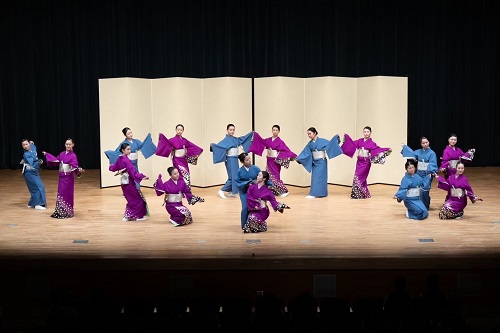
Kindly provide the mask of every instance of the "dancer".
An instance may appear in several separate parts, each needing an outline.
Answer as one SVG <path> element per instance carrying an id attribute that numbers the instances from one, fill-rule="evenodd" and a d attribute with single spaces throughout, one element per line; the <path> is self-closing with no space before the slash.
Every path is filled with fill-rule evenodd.
<path id="1" fill-rule="evenodd" d="M 58 190 L 55 211 L 50 217 L 61 219 L 74 217 L 74 178 L 75 174 L 79 178 L 85 170 L 80 167 L 76 155 L 73 150 L 75 144 L 72 138 L 68 138 L 65 143 L 65 151 L 62 152 L 56 157 L 44 151 L 42 152 L 46 157 L 48 167 L 49 166 L 55 166 L 59 165 L 59 173 Z"/>
<path id="2" fill-rule="evenodd" d="M 283 203 L 277 202 L 273 193 L 267 187 L 266 183 L 270 178 L 269 173 L 265 171 L 261 171 L 258 175 L 255 184 L 250 185 L 247 194 L 247 205 L 249 209 L 248 219 L 243 228 L 244 233 L 250 233 L 263 232 L 267 231 L 267 218 L 269 217 L 270 213 L 267 203 L 269 202 L 275 211 L 284 212 L 284 209 L 289 209 L 290 207 Z"/>
<path id="3" fill-rule="evenodd" d="M 193 222 L 192 215 L 188 208 L 182 204 L 182 199 L 183 197 L 187 198 L 189 204 L 193 205 L 197 202 L 204 202 L 204 199 L 192 194 L 189 188 L 180 175 L 178 169 L 174 167 L 169 167 L 167 170 L 170 176 L 170 180 L 163 182 L 161 173 L 154 184 L 157 196 L 165 195 L 164 200 L 165 207 L 170 216 L 169 220 L 175 227 L 189 224 Z"/>
<path id="4" fill-rule="evenodd" d="M 221 162 L 225 163 L 228 178 L 223 187 L 218 191 L 218 195 L 224 200 L 226 197 L 224 192 L 230 192 L 227 197 L 236 197 L 238 192 L 238 188 L 236 184 L 233 180 L 235 179 L 238 168 L 238 147 L 242 146 L 244 152 L 247 152 L 251 143 L 253 132 L 248 133 L 244 136 L 239 137 L 235 137 L 235 124 L 227 124 L 227 133 L 225 138 L 217 144 L 213 143 L 210 145 L 210 149 L 213 153 L 213 163 L 216 164 Z"/>
<path id="5" fill-rule="evenodd" d="M 273 125 L 272 130 L 272 137 L 264 139 L 256 132 L 254 132 L 254 137 L 249 149 L 249 151 L 261 156 L 264 150 L 267 149 L 267 159 L 266 170 L 270 176 L 270 180 L 274 185 L 272 190 L 275 195 L 279 195 L 282 197 L 286 197 L 289 193 L 287 188 L 280 177 L 281 167 L 288 168 L 291 160 L 295 159 L 298 156 L 290 150 L 282 139 L 279 137 L 280 129 L 280 125 Z"/>
<path id="6" fill-rule="evenodd" d="M 24 150 L 23 157 L 20 164 L 23 165 L 22 173 L 23 173 L 27 186 L 31 196 L 27 206 L 29 208 L 33 208 L 40 210 L 46 210 L 46 193 L 44 185 L 39 174 L 39 167 L 43 164 L 43 160 L 38 158 L 37 153 L 37 149 L 33 141 L 29 141 L 26 139 L 22 139 L 22 146 Z"/>
<path id="7" fill-rule="evenodd" d="M 146 200 L 140 189 L 135 184 L 140 182 L 144 179 L 149 179 L 148 177 L 140 173 L 138 173 L 131 161 L 128 157 L 131 153 L 131 146 L 127 143 L 122 143 L 120 150 L 122 154 L 115 163 L 109 166 L 109 170 L 112 171 L 121 176 L 121 187 L 125 198 L 127 202 L 123 218 L 123 221 L 141 221 L 146 220 L 146 216 L 149 216 L 148 208 Z"/>
<path id="8" fill-rule="evenodd" d="M 392 152 L 392 148 L 380 148 L 371 138 L 372 128 L 366 125 L 363 130 L 363 138 L 353 141 L 348 134 L 344 134 L 344 141 L 342 146 L 342 150 L 344 154 L 352 158 L 357 150 L 358 153 L 351 194 L 351 199 L 363 199 L 371 197 L 367 183 L 367 178 L 369 174 L 372 163 L 377 164 L 385 164 L 385 158 Z"/>
<path id="9" fill-rule="evenodd" d="M 306 198 L 326 197 L 328 194 L 328 175 L 327 158 L 331 159 L 343 153 L 339 144 L 340 140 L 337 134 L 329 141 L 325 139 L 318 137 L 318 132 L 314 127 L 310 127 L 307 131 L 307 134 L 310 140 L 303 150 L 295 160 L 304 167 L 311 175 L 311 185 L 309 194 Z"/>
<path id="10" fill-rule="evenodd" d="M 407 209 L 406 216 L 411 219 L 418 220 L 422 220 L 428 217 L 428 211 L 424 204 L 420 199 L 420 193 L 423 187 L 425 189 L 425 180 L 416 173 L 416 162 L 409 160 L 405 163 L 406 174 L 401 181 L 399 189 L 396 193 L 393 198 L 399 202 L 403 201 L 405 206 Z M 428 175 L 426 178 L 430 178 Z M 430 183 L 430 180 L 426 181 Z"/>
<path id="11" fill-rule="evenodd" d="M 196 165 L 198 158 L 204 150 L 183 137 L 184 127 L 181 123 L 176 126 L 176 135 L 168 140 L 161 132 L 159 135 L 158 147 L 156 151 L 156 155 L 166 157 L 172 158 L 172 163 L 175 168 L 178 169 L 184 180 L 187 186 L 191 189 L 190 171 L 188 163 Z"/>
<path id="12" fill-rule="evenodd" d="M 247 193 L 248 187 L 256 181 L 258 175 L 261 171 L 259 167 L 252 164 L 251 161 L 251 157 L 246 153 L 241 153 L 238 157 L 240 161 L 243 165 L 238 169 L 236 179 L 236 184 L 238 187 L 240 199 L 242 205 L 241 216 L 241 227 L 243 228 L 247 220 L 248 215 L 247 202 Z M 273 183 L 270 181 L 266 181 L 266 186 L 272 190 L 273 188 Z"/>
<path id="13" fill-rule="evenodd" d="M 457 142 L 457 134 L 451 133 L 448 139 L 448 145 L 444 150 L 441 159 L 441 163 L 439 169 L 443 174 L 445 179 L 447 179 L 452 175 L 456 173 L 456 166 L 459 161 L 472 161 L 473 157 L 474 157 L 475 149 L 470 149 L 465 153 L 458 147 L 456 146 Z"/>
<path id="14" fill-rule="evenodd" d="M 420 143 L 422 148 L 414 151 L 404 144 L 401 153 L 404 158 L 412 159 L 418 162 L 417 167 L 417 174 L 424 179 L 426 178 L 430 178 L 424 182 L 425 184 L 421 191 L 421 200 L 424 204 L 428 211 L 430 207 L 430 191 L 434 174 L 438 172 L 437 159 L 435 152 L 429 147 L 429 141 L 424 135 L 420 139 Z"/>
<path id="15" fill-rule="evenodd" d="M 467 198 L 469 198 L 472 203 L 483 200 L 474 193 L 464 173 L 465 168 L 463 162 L 458 162 L 456 165 L 456 172 L 445 179 L 437 175 L 438 184 L 438 188 L 442 189 L 448 192 L 446 199 L 439 213 L 439 219 L 460 219 L 464 214 L 464 210 L 467 205 Z"/>

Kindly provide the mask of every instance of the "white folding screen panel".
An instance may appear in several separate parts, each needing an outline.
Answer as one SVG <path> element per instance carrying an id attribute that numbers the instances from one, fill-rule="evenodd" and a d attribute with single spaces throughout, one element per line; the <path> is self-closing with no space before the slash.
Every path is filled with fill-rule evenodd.
<path id="1" fill-rule="evenodd" d="M 159 133 L 163 133 L 167 138 L 173 138 L 176 134 L 175 128 L 177 124 L 182 124 L 185 129 L 183 136 L 192 143 L 199 146 L 204 150 L 198 161 L 197 165 L 189 164 L 192 186 L 203 186 L 204 182 L 203 177 L 203 161 L 211 157 L 208 148 L 203 143 L 203 119 L 202 115 L 203 105 L 203 80 L 199 79 L 174 77 L 176 78 L 170 78 L 156 79 L 152 80 L 152 115 L 153 119 L 152 134 L 153 142 L 157 145 L 159 137 Z M 158 174 L 162 174 L 164 181 L 168 179 L 167 168 L 173 165 L 171 158 L 154 156 L 149 159 L 154 159 L 153 175 L 156 180 Z"/>
<path id="2" fill-rule="evenodd" d="M 407 77 L 385 77 L 379 76 L 375 77 L 357 78 L 357 115 L 356 119 L 357 125 L 355 138 L 362 137 L 362 133 L 363 127 L 368 126 L 372 127 L 372 139 L 381 147 L 388 147 L 392 148 L 393 152 L 386 160 L 385 165 L 372 164 L 369 176 L 367 180 L 368 184 L 378 183 L 399 185 L 402 178 L 405 172 L 404 167 L 405 159 L 403 159 L 400 153 L 402 143 L 406 142 L 407 132 Z"/>
<path id="3" fill-rule="evenodd" d="M 206 151 L 203 154 L 204 186 L 210 186 L 222 184 L 227 180 L 227 174 L 224 163 L 213 164 L 212 155 L 209 149 L 211 143 L 217 143 L 224 139 L 227 132 L 226 128 L 229 123 L 235 124 L 235 136 L 242 136 L 252 131 L 252 84 L 251 79 L 245 78 L 223 77 L 225 78 L 217 78 L 203 79 L 203 111 L 202 115 L 203 121 L 203 147 Z"/>
<path id="4" fill-rule="evenodd" d="M 289 148 L 298 155 L 303 149 L 308 140 L 304 120 L 304 78 L 277 77 L 259 78 L 254 79 L 254 89 L 255 103 L 254 116 L 255 131 L 265 138 L 272 136 L 272 126 L 276 124 L 280 126 L 281 130 L 279 135 Z M 281 177 L 286 184 L 291 184 L 299 186 L 310 186 L 310 176 L 301 165 L 292 161 L 288 169 L 282 168 Z M 256 156 L 255 164 L 265 171 L 266 163 L 266 152 L 265 150 L 262 157 Z"/>
<path id="5" fill-rule="evenodd" d="M 150 112 L 151 108 L 151 83 L 149 79 L 126 78 L 116 78 L 114 79 L 103 79 L 99 80 L 100 115 L 100 142 L 101 164 L 101 187 L 119 186 L 120 182 L 120 177 L 115 177 L 113 173 L 109 171 L 109 161 L 103 152 L 107 150 L 115 150 L 118 146 L 125 138 L 122 132 L 123 127 L 130 127 L 134 134 L 134 138 L 138 139 L 142 141 L 151 130 L 152 117 Z M 139 153 L 139 170 L 146 175 L 150 176 L 152 172 L 153 161 L 145 160 Z M 142 185 L 151 186 L 152 181 L 145 180 Z"/>

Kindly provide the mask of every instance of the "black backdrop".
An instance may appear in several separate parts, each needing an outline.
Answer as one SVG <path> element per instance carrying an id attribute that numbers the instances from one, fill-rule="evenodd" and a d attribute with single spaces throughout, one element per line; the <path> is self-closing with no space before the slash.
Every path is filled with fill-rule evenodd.
<path id="1" fill-rule="evenodd" d="M 477 148 L 474 166 L 500 166 L 500 154 L 495 151 L 498 130 L 499 94 L 499 17 L 494 0 L 455 1 L 355 0 L 326 1 L 314 0 L 177 0 L 4 0 L 0 6 L 0 139 L 0 168 L 17 168 L 22 153 L 21 138 L 33 139 L 39 148 L 55 153 L 62 151 L 67 137 L 76 139 L 75 151 L 83 168 L 99 168 L 99 114 L 98 79 L 117 77 L 159 78 L 180 76 L 201 78 L 226 76 L 243 77 L 289 76 L 294 77 L 340 76 L 355 77 L 383 75 L 408 77 L 408 144 L 417 149 L 420 135 L 428 136 L 439 157 L 451 131 L 457 134 L 460 148 Z M 117 143 L 123 138 L 122 133 L 116 133 Z M 399 151 L 400 141 L 391 145 Z"/>

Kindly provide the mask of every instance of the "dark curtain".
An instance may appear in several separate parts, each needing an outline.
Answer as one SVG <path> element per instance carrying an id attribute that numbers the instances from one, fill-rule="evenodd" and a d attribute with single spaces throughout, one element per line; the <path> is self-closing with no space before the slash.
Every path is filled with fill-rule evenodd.
<path id="1" fill-rule="evenodd" d="M 226 76 L 243 77 L 287 76 L 294 77 L 344 76 L 349 77 L 376 76 L 407 76 L 409 81 L 408 118 L 408 145 L 418 149 L 421 134 L 428 137 L 434 150 L 440 156 L 450 132 L 458 134 L 458 146 L 464 149 L 475 147 L 478 151 L 472 166 L 499 166 L 500 156 L 494 151 L 500 106 L 498 98 L 499 84 L 499 16 L 494 0 L 461 1 L 350 0 L 346 1 L 296 0 L 213 0 L 209 1 L 193 0 L 172 1 L 150 0 L 4 0 L 1 5 L 0 66 L 0 168 L 16 168 L 22 155 L 21 138 L 33 139 L 39 148 L 56 154 L 63 150 L 66 137 L 74 138 L 81 167 L 99 168 L 99 111 L 98 80 L 102 78 L 123 77 L 157 78 L 178 76 L 201 78 Z M 399 150 L 400 142 L 393 142 L 393 149 Z M 121 133 L 116 133 L 118 143 L 122 138 Z"/>

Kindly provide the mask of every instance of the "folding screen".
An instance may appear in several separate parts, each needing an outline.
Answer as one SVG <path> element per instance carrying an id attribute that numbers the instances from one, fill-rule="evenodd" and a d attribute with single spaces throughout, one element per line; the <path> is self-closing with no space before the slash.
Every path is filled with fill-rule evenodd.
<path id="1" fill-rule="evenodd" d="M 109 163 L 104 154 L 104 150 L 115 149 L 124 138 L 120 130 L 126 126 L 133 130 L 135 138 L 143 140 L 148 133 L 152 134 L 153 142 L 157 144 L 160 132 L 169 138 L 175 136 L 175 126 L 180 123 L 185 127 L 184 136 L 190 141 L 204 149 L 196 166 L 190 165 L 193 186 L 211 186 L 223 183 L 228 178 L 223 164 L 213 165 L 209 147 L 212 142 L 217 143 L 225 137 L 227 123 L 235 123 L 238 136 L 250 132 L 252 125 L 251 100 L 251 79 L 226 77 L 224 78 L 200 79 L 185 78 L 145 79 L 124 78 L 99 80 L 100 99 L 101 167 L 101 187 L 119 186 L 119 178 L 108 171 Z M 139 170 L 152 179 L 144 181 L 143 186 L 151 187 L 159 173 L 167 177 L 166 168 L 172 165 L 171 160 L 165 157 L 153 156 L 146 160 L 139 153 Z"/>
<path id="2" fill-rule="evenodd" d="M 392 147 L 394 152 L 388 159 L 384 166 L 374 165 L 368 179 L 369 183 L 399 184 L 400 180 L 404 173 L 403 165 L 404 161 L 400 155 L 401 143 L 406 141 L 407 101 L 407 78 L 393 77 L 348 78 L 334 77 L 306 78 L 308 79 L 279 77 L 255 79 L 255 109 L 254 113 L 255 130 L 265 137 L 269 137 L 272 124 L 279 124 L 282 128 L 281 137 L 294 152 L 300 153 L 308 141 L 306 130 L 310 127 L 315 127 L 320 137 L 330 139 L 337 133 L 342 138 L 345 132 L 355 139 L 361 138 L 363 126 L 372 126 L 374 141 L 382 147 Z M 328 161 L 329 183 L 351 186 L 356 159 L 342 155 Z M 291 164 L 290 168 L 283 172 L 283 180 L 288 184 L 302 186 L 310 186 L 310 176 L 301 165 Z M 265 158 L 256 157 L 256 164 L 265 168 Z"/>

